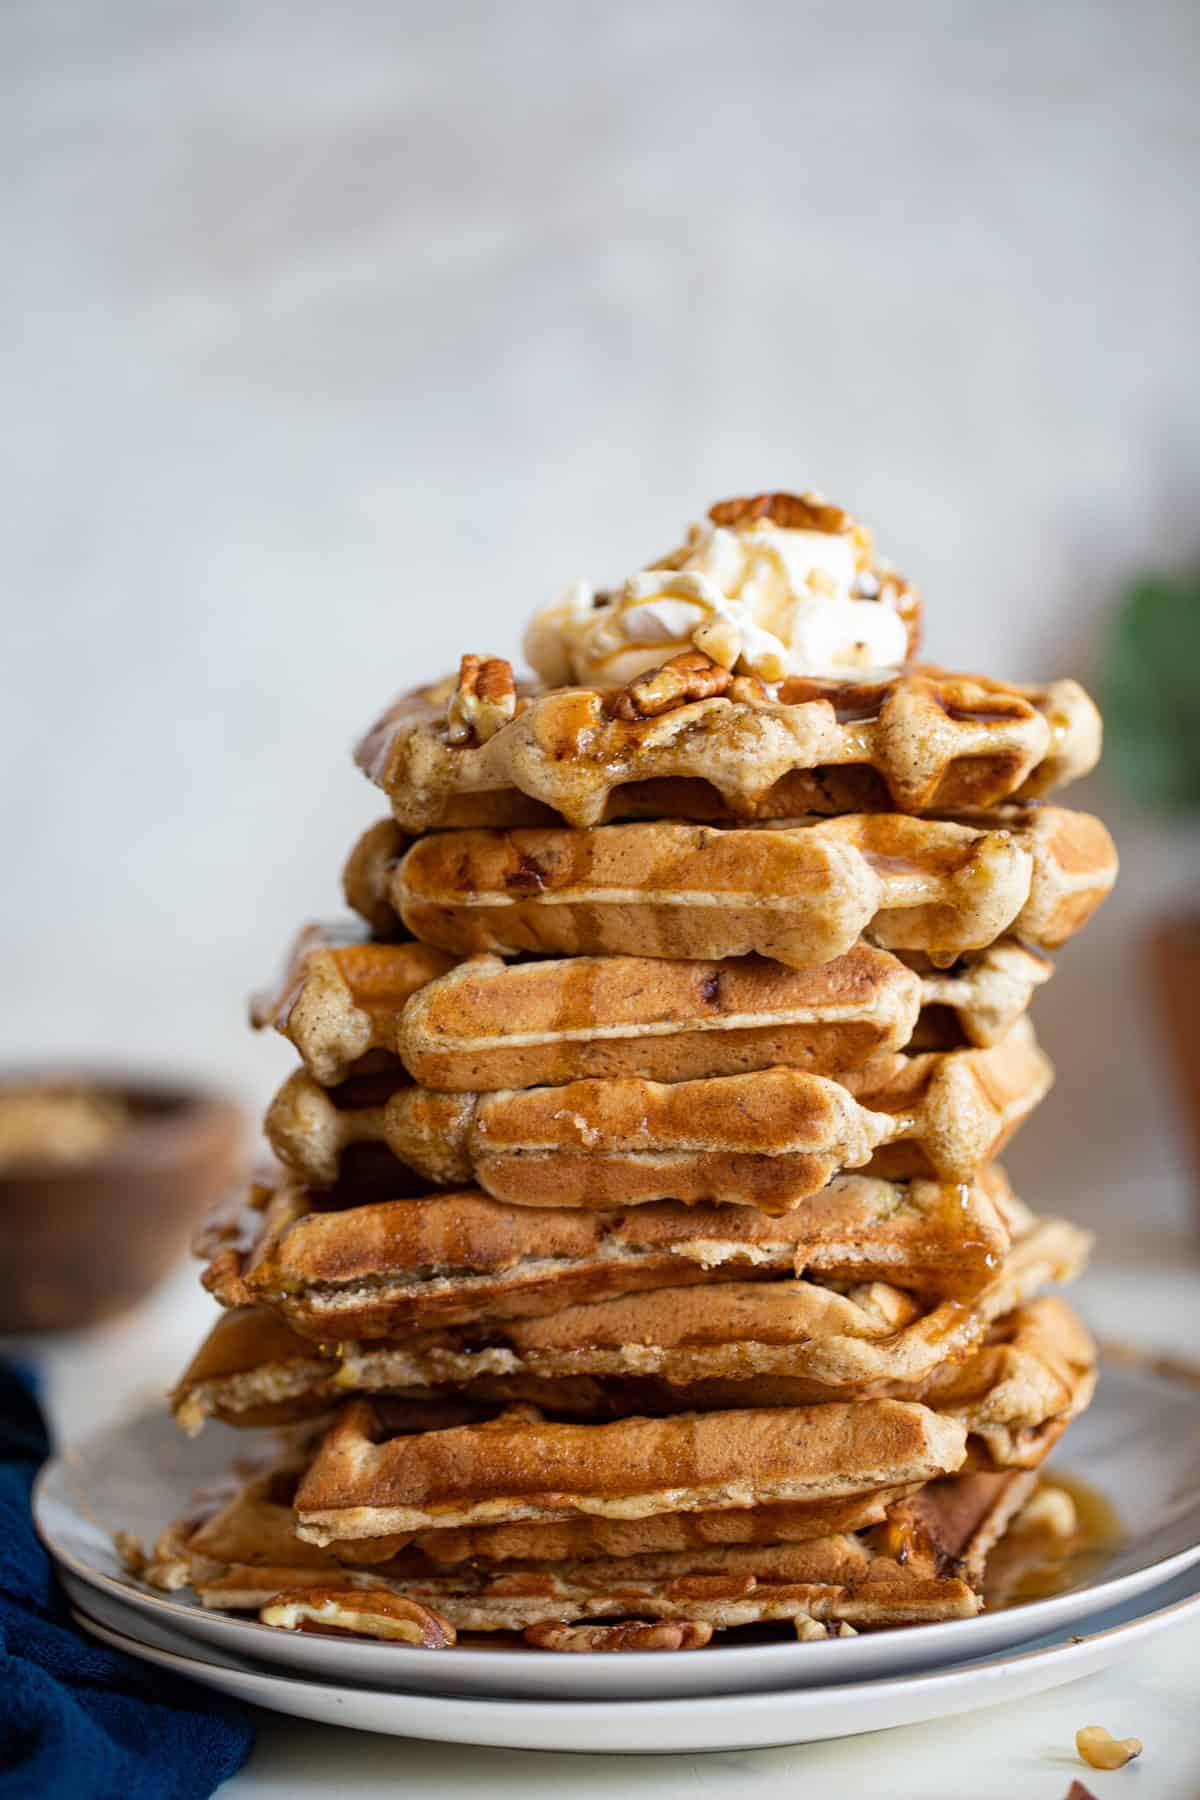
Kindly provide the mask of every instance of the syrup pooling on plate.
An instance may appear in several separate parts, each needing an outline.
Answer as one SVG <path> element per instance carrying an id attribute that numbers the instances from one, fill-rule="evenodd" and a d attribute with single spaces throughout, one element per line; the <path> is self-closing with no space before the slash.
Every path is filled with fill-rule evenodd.
<path id="1" fill-rule="evenodd" d="M 1116 1509 L 1099 1488 L 1077 1475 L 1056 1469 L 1048 1474 L 1031 1506 L 1031 1519 L 1023 1528 L 1020 1516 L 990 1561 L 984 1591 L 988 1610 L 1024 1605 L 1065 1593 L 1097 1577 L 1125 1541 L 1125 1533 Z M 1032 1513 L 1041 1497 L 1062 1496 L 1074 1517 L 1070 1528 L 1062 1516 L 1040 1525 Z"/>

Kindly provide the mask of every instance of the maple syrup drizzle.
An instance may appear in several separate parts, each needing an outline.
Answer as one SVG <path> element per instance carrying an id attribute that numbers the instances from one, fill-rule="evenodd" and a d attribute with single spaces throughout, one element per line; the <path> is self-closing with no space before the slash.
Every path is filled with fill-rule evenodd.
<path id="1" fill-rule="evenodd" d="M 1015 1533 L 1003 1540 L 990 1561 L 984 1591 L 988 1610 L 1001 1610 L 1054 1596 L 1076 1587 L 1101 1570 L 1124 1540 L 1124 1530 L 1115 1508 L 1100 1490 L 1076 1475 L 1054 1469 L 1047 1476 L 1045 1485 L 1063 1489 L 1075 1504 L 1076 1530 L 1066 1539 L 1046 1533 Z M 999 1582 L 999 1591 L 989 1592 Z"/>

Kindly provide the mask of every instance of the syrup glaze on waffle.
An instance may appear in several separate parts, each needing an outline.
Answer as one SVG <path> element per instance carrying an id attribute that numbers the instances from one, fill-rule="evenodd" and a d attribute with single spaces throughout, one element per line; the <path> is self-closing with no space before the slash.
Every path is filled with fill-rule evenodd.
<path id="1" fill-rule="evenodd" d="M 794 817 L 807 812 L 920 812 L 994 806 L 1012 798 L 1034 798 L 1089 771 L 1099 757 L 1100 723 L 1093 703 L 1073 680 L 1030 688 L 915 665 L 886 677 L 847 681 L 792 676 L 773 688 L 742 678 L 726 693 L 682 703 L 646 718 L 616 716 L 618 695 L 585 687 L 526 694 L 511 720 L 482 744 L 450 742 L 446 719 L 451 683 L 415 691 L 395 703 L 363 738 L 355 755 L 362 770 L 386 793 L 399 826 L 414 834 L 451 827 L 534 825 L 557 817 L 578 828 L 628 816 L 722 821 Z"/>
<path id="2" fill-rule="evenodd" d="M 563 955 L 636 954 L 703 959 L 758 953 L 795 967 L 824 962 L 848 952 L 862 934 L 888 950 L 923 952 L 948 963 L 1011 932 L 1038 949 L 1054 949 L 1082 926 L 1110 889 L 1117 869 L 1113 841 L 1097 819 L 1049 806 L 1022 806 L 974 816 L 970 822 L 863 814 L 773 827 L 729 830 L 658 821 L 581 830 L 464 831 L 420 839 L 397 865 L 360 855 L 350 901 L 374 914 L 387 897 L 415 935 L 458 956 L 480 951 Z"/>
<path id="3" fill-rule="evenodd" d="M 382 1337 L 481 1320 L 537 1316 L 579 1302 L 645 1289 L 726 1280 L 768 1279 L 793 1274 L 849 1283 L 882 1280 L 923 1295 L 968 1299 L 986 1285 L 1015 1237 L 1029 1230 L 1032 1216 L 1012 1194 L 1001 1170 L 992 1168 L 970 1186 L 841 1175 L 799 1209 L 775 1219 L 746 1207 L 686 1207 L 670 1201 L 615 1213 L 508 1206 L 474 1190 L 348 1207 L 326 1207 L 324 1194 L 284 1187 L 256 1189 L 236 1244 L 222 1233 L 204 1233 L 205 1283 L 225 1306 L 269 1305 L 302 1335 L 321 1341 Z"/>
<path id="4" fill-rule="evenodd" d="M 948 1182 L 968 1182 L 1000 1149 L 1050 1085 L 1052 1071 L 1024 1020 L 1005 1039 L 987 1049 L 884 1055 L 835 1079 L 786 1067 L 668 1084 L 630 1076 L 576 1081 L 561 1087 L 451 1095 L 404 1085 L 379 1105 L 345 1106 L 302 1071 L 290 1076 L 268 1110 L 264 1128 L 277 1157 L 303 1182 L 322 1187 L 338 1180 L 346 1150 L 361 1143 L 386 1145 L 400 1161 L 436 1187 L 477 1184 L 498 1199 L 529 1206 L 584 1206 L 607 1210 L 661 1200 L 749 1205 L 772 1214 L 788 1210 L 827 1184 L 837 1172 L 869 1163 L 882 1175 L 930 1175 Z"/>
<path id="5" fill-rule="evenodd" d="M 924 1050 L 996 1042 L 1022 1015 L 1036 986 L 1050 977 L 1051 964 L 1011 939 L 965 956 L 949 970 L 910 968 L 898 957 L 860 942 L 830 963 L 797 970 L 757 957 L 686 961 L 636 956 L 580 957 L 512 964 L 483 954 L 462 961 L 421 944 L 368 942 L 354 927 L 313 924 L 297 935 L 278 983 L 255 997 L 253 1023 L 273 1026 L 293 1043 L 309 1073 L 324 1086 L 336 1086 L 358 1072 L 401 1067 L 422 1086 L 448 1091 L 559 1085 L 578 1078 L 629 1075 L 672 1081 L 786 1065 L 832 1075 L 915 1041 Z"/>

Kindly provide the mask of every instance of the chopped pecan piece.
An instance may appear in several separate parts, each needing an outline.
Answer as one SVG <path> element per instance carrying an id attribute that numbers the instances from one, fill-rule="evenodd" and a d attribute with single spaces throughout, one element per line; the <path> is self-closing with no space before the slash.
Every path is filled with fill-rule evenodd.
<path id="1" fill-rule="evenodd" d="M 1108 1771 L 1119 1769 L 1142 1753 L 1142 1741 L 1135 1737 L 1117 1740 L 1102 1726 L 1087 1726 L 1076 1732 L 1076 1749 L 1082 1760 L 1091 1767 Z"/>
<path id="2" fill-rule="evenodd" d="M 711 1640 L 713 1625 L 699 1621 L 664 1621 L 654 1622 L 625 1622 L 612 1625 L 594 1624 L 571 1625 L 549 1622 L 531 1625 L 524 1632 L 525 1641 L 536 1648 L 565 1653 L 598 1652 L 634 1652 L 688 1650 L 703 1647 Z"/>
<path id="3" fill-rule="evenodd" d="M 515 717 L 517 709 L 516 686 L 511 664 L 503 658 L 484 658 L 468 654 L 461 658 L 458 684 L 448 703 L 447 712 L 448 737 L 451 744 L 485 743 Z"/>
<path id="4" fill-rule="evenodd" d="M 148 1560 L 140 1540 L 129 1531 L 122 1529 L 113 1532 L 113 1542 L 114 1548 L 124 1567 L 131 1575 L 140 1576 L 145 1570 Z"/>
<path id="5" fill-rule="evenodd" d="M 701 651 L 689 650 L 671 659 L 659 668 L 636 678 L 618 693 L 612 704 L 613 716 L 624 720 L 635 721 L 658 716 L 686 703 L 724 695 L 732 685 L 732 673 Z"/>

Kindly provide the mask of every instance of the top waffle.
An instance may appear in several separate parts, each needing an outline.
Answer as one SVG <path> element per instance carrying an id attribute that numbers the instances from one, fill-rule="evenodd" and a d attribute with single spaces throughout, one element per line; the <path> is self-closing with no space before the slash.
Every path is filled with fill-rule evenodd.
<path id="1" fill-rule="evenodd" d="M 699 960 L 756 953 L 797 968 L 841 956 L 863 935 L 885 948 L 950 960 L 993 943 L 1008 931 L 1040 949 L 1054 949 L 1079 929 L 1105 897 L 1116 875 L 1113 841 L 1098 819 L 1049 805 L 1029 805 L 971 815 L 969 822 L 869 813 L 735 829 L 657 821 L 590 828 L 442 832 L 421 838 L 396 862 L 397 846 L 376 830 L 352 855 L 346 892 L 355 911 L 372 918 L 388 900 L 415 936 L 452 953 L 635 954 Z"/>
<path id="2" fill-rule="evenodd" d="M 874 810 L 914 813 L 998 805 L 1008 799 L 1037 797 L 1089 771 L 1099 758 L 1100 720 L 1092 701 L 1073 680 L 1028 688 L 916 665 L 891 676 L 850 681 L 791 677 L 770 688 L 694 656 L 678 658 L 619 692 L 581 686 L 518 696 L 508 664 L 486 665 L 506 671 L 504 721 L 484 740 L 452 741 L 446 713 L 462 706 L 462 688 L 451 681 L 400 698 L 366 735 L 355 753 L 360 767 L 386 793 L 399 826 L 414 833 L 450 827 L 509 826 L 556 822 L 585 827 L 614 819 L 651 816 L 720 822 Z"/>

